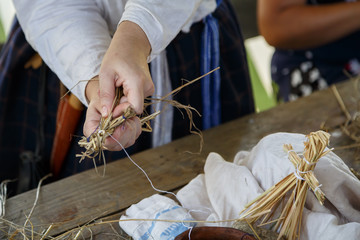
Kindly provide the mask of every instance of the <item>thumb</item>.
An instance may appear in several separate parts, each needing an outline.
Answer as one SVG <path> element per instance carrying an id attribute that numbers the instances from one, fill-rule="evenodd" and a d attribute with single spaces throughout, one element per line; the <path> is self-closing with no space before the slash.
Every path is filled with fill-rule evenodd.
<path id="1" fill-rule="evenodd" d="M 100 75 L 99 78 L 99 89 L 100 87 L 99 94 L 100 99 L 101 113 L 102 117 L 107 117 L 110 113 L 111 109 L 115 96 L 115 87 L 116 77 L 113 75 Z"/>

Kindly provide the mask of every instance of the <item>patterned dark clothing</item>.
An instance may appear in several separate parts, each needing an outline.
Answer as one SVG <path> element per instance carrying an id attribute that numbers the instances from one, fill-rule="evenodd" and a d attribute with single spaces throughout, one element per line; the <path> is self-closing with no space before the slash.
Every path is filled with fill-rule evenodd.
<path id="1" fill-rule="evenodd" d="M 31 48 L 25 40 L 23 33 L 19 25 L 15 24 L 7 42 L 2 51 L 0 61 L 0 109 L 1 113 L 0 128 L 0 180 L 17 178 L 22 180 L 10 184 L 10 195 L 36 187 L 39 178 L 49 171 L 49 162 L 55 129 L 56 113 L 59 100 L 59 79 L 45 65 L 39 69 L 24 69 L 24 65 L 35 52 Z M 226 122 L 254 111 L 252 93 L 242 36 L 235 15 L 228 1 L 224 1 L 213 14 L 219 21 L 220 32 L 221 70 L 221 88 L 222 122 Z M 200 38 L 204 23 L 200 22 L 193 25 L 189 33 L 180 33 L 166 49 L 173 89 L 183 83 L 181 79 L 193 80 L 200 75 Z M 63 166 L 61 177 L 65 177 L 94 167 L 91 160 L 84 161 L 80 164 L 74 154 L 82 152 L 76 142 L 80 139 L 73 136 L 70 150 Z M 183 89 L 174 99 L 186 105 L 190 105 L 201 111 L 201 88 L 200 81 Z M 189 134 L 189 122 L 175 109 L 173 132 L 173 140 Z M 133 146 L 127 149 L 130 154 L 147 149 L 151 146 L 151 135 L 144 132 Z M 108 162 L 125 157 L 125 153 L 121 152 L 106 152 L 106 161 Z M 85 110 L 74 135 L 82 136 L 82 128 L 85 117 Z M 195 123 L 201 130 L 201 121 L 200 117 L 194 117 Z M 41 95 L 45 96 L 45 100 L 41 101 Z"/>
<path id="2" fill-rule="evenodd" d="M 34 186 L 46 172 L 48 163 L 47 158 L 50 154 L 52 145 L 52 141 L 55 129 L 55 119 L 59 94 L 59 82 L 57 77 L 51 72 L 46 73 L 45 67 L 35 70 L 31 68 L 25 69 L 24 65 L 35 53 L 26 41 L 23 32 L 17 23 L 15 23 L 9 36 L 9 40 L 3 47 L 0 56 L 0 165 L 0 181 L 7 179 L 19 179 L 11 185 L 9 194 L 14 194 L 13 185 L 19 185 L 19 192 L 27 190 L 29 185 Z"/>
<path id="3" fill-rule="evenodd" d="M 360 30 L 341 39 L 316 48 L 300 50 L 286 50 L 276 49 L 272 59 L 271 66 L 272 78 L 279 86 L 279 94 L 285 101 L 294 100 L 299 97 L 308 95 L 314 91 L 326 88 L 327 86 L 344 80 L 348 78 L 344 71 L 354 75 L 360 74 Z M 321 4 L 327 4 L 344 1 L 335 0 L 309 0 L 308 4 L 312 5 Z"/>

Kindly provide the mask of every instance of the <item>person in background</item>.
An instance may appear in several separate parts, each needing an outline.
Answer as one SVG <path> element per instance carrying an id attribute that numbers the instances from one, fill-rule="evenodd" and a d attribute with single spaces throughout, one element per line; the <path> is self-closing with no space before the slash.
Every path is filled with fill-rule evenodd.
<path id="1" fill-rule="evenodd" d="M 14 0 L 17 16 L 9 38 L 0 56 L 0 112 L 0 159 L 1 163 L 0 180 L 18 178 L 11 188 L 12 194 L 36 187 L 37 181 L 51 169 L 60 178 L 94 167 L 91 159 L 79 163 L 74 154 L 82 152 L 77 143 L 79 138 L 73 137 L 69 143 L 69 149 L 56 152 L 66 155 L 55 171 L 51 167 L 57 155 L 52 152 L 67 143 L 57 139 L 55 126 L 60 122 L 63 127 L 79 114 L 72 110 L 66 114 L 68 105 L 61 102 L 73 102 L 74 96 L 78 101 L 74 108 L 80 111 L 79 121 L 72 134 L 76 136 L 89 136 L 97 128 L 101 116 L 108 116 L 114 97 L 116 87 L 123 87 L 125 95 L 113 113 L 115 117 L 121 115 L 125 108 L 132 106 L 138 115 L 143 112 L 144 98 L 151 95 L 159 98 L 182 84 L 182 79 L 194 79 L 220 65 L 220 70 L 208 77 L 185 88 L 173 97 L 177 102 L 197 108 L 205 117 L 194 116 L 194 122 L 201 129 L 206 129 L 254 111 L 252 93 L 242 35 L 235 15 L 229 1 L 201 0 L 172 1 L 140 0 L 118 1 L 104 0 L 23 1 Z M 160 145 L 188 134 L 189 123 L 178 110 L 167 110 L 160 115 L 165 119 L 153 122 L 154 134 L 140 134 L 140 123 L 138 117 L 127 119 L 124 126 L 119 127 L 113 135 L 131 153 Z M 105 156 L 107 162 L 124 157 L 121 147 L 111 138 L 104 145 L 112 151 L 107 151 Z M 59 81 L 72 92 L 69 98 L 60 100 Z M 88 107 L 86 112 L 81 110 L 79 102 Z M 99 81 L 79 81 L 92 79 L 99 75 Z"/>
<path id="2" fill-rule="evenodd" d="M 276 48 L 271 64 L 272 79 L 278 84 L 280 97 L 287 102 L 309 94 L 316 90 L 323 89 L 330 85 L 347 79 L 351 76 L 360 74 L 360 2 L 352 0 L 270 0 L 258 0 L 258 22 L 260 32 L 269 44 Z"/>

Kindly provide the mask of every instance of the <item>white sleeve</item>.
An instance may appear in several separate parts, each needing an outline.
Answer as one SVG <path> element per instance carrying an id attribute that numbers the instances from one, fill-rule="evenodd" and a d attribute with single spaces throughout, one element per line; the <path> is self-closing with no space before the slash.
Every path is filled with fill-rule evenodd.
<path id="1" fill-rule="evenodd" d="M 125 6 L 125 10 L 120 21 L 121 22 L 127 20 L 138 24 L 144 31 L 148 38 L 152 48 L 151 54 L 148 61 L 150 61 L 163 50 L 165 49 L 168 44 L 172 41 L 181 30 L 188 32 L 192 23 L 199 21 L 207 15 L 215 10 L 216 6 L 216 0 L 151 0 L 129 0 Z"/>
<path id="2" fill-rule="evenodd" d="M 14 5 L 16 9 L 18 19 L 25 34 L 27 40 L 30 44 L 41 56 L 46 63 L 57 75 L 67 88 L 72 88 L 81 80 L 88 80 L 98 74 L 102 59 L 110 43 L 111 39 L 108 26 L 102 15 L 103 13 L 94 0 L 33 0 L 29 1 L 23 0 L 14 0 Z M 81 82 L 72 91 L 86 106 L 85 90 L 86 82 Z"/>

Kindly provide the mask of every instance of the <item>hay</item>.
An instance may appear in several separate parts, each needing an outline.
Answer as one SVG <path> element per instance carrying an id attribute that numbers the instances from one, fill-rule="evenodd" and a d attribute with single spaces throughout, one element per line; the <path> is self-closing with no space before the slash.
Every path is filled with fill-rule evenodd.
<path id="1" fill-rule="evenodd" d="M 350 168 L 350 170 L 360 181 L 360 172 L 357 171 L 352 168 Z"/>
<path id="2" fill-rule="evenodd" d="M 360 75 L 349 79 L 353 82 L 354 95 L 352 98 L 355 105 L 356 105 L 356 109 L 354 113 L 350 115 L 350 113 L 344 102 L 342 97 L 338 91 L 337 87 L 334 85 L 331 86 L 331 89 L 346 119 L 343 123 L 338 126 L 344 134 L 354 141 L 354 143 L 349 145 L 336 147 L 335 150 L 338 150 L 351 148 L 355 148 L 359 149 L 360 145 L 360 94 L 360 85 L 359 83 L 360 79 Z M 321 129 L 328 129 L 326 123 L 322 123 Z M 359 156 L 355 155 L 355 160 L 360 160 Z"/>
<path id="3" fill-rule="evenodd" d="M 3 230 L 4 227 L 1 227 L 0 231 L 1 231 L 8 236 L 8 239 L 15 239 L 19 234 L 22 235 L 24 240 L 31 239 L 35 239 L 35 235 L 42 235 L 41 239 L 45 239 L 46 236 L 49 232 L 52 226 L 52 225 L 49 226 L 47 230 L 44 234 L 38 233 L 34 231 L 34 227 L 30 220 L 38 202 L 41 186 L 43 182 L 43 181 L 52 176 L 52 174 L 49 174 L 40 179 L 38 185 L 34 202 L 29 214 L 25 215 L 26 219 L 24 225 L 22 226 L 14 223 L 5 219 L 5 213 L 6 191 L 6 184 L 11 181 L 7 180 L 1 183 L 1 196 L 2 206 L 4 209 L 1 214 L 0 217 L 0 223 L 5 225 L 8 226 L 8 231 Z M 11 229 L 14 229 L 14 232 L 11 233 Z M 30 225 L 30 227 L 27 226 Z"/>

